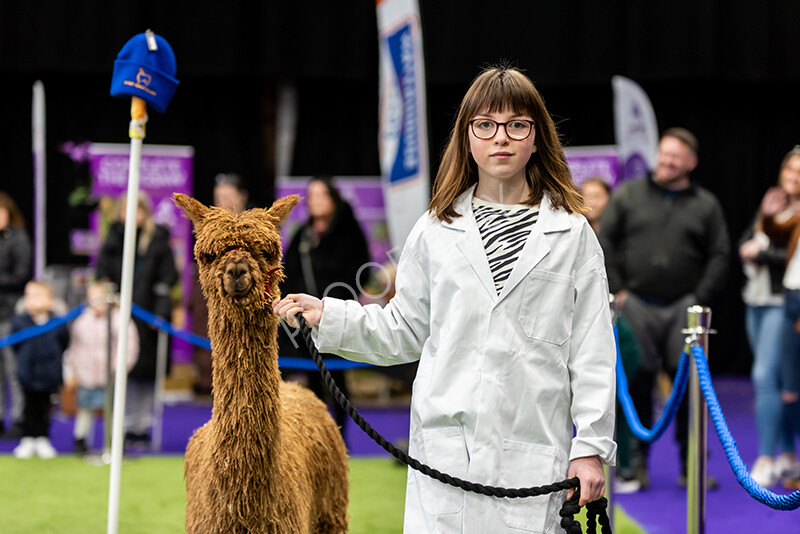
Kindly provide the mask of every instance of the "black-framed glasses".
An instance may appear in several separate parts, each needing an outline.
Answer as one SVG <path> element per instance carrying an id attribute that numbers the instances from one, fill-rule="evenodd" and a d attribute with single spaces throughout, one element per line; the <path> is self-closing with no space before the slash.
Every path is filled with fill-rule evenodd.
<path id="1" fill-rule="evenodd" d="M 473 135 L 479 139 L 486 140 L 493 138 L 497 133 L 499 126 L 503 126 L 508 137 L 514 140 L 523 140 L 529 137 L 535 124 L 533 120 L 517 119 L 505 122 L 498 122 L 490 119 L 482 118 L 474 119 L 469 122 Z"/>

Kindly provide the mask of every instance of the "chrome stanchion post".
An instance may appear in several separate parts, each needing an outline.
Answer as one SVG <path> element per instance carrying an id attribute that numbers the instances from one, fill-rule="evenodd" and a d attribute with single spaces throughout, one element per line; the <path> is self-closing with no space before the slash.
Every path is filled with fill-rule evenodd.
<path id="1" fill-rule="evenodd" d="M 157 353 L 157 361 L 154 397 L 154 412 L 152 434 L 152 449 L 160 451 L 162 446 L 163 422 L 164 387 L 167 368 L 167 364 L 169 340 L 169 334 L 164 330 L 159 330 L 158 336 Z"/>
<path id="2" fill-rule="evenodd" d="M 606 476 L 606 489 L 605 496 L 608 502 L 608 509 L 609 522 L 612 532 L 615 530 L 614 511 L 616 476 L 616 466 L 605 466 Z M 616 298 L 614 294 L 610 292 L 609 297 L 609 303 L 612 316 L 612 324 L 616 326 L 618 314 L 618 310 Z M 616 442 L 616 430 L 617 426 L 615 421 L 614 436 Z M 618 351 L 615 358 L 620 358 Z M 616 402 L 615 404 L 615 412 L 616 410 Z"/>
<path id="3" fill-rule="evenodd" d="M 687 469 L 687 534 L 705 534 L 707 479 L 706 465 L 707 451 L 707 408 L 701 391 L 696 363 L 690 365 L 690 374 L 688 386 L 689 400 L 689 415 Z M 686 340 L 687 344 L 699 344 L 708 356 L 708 334 L 716 333 L 710 328 L 711 308 L 696 305 L 688 308 L 688 328 L 682 332 L 689 334 Z M 691 358 L 691 349 L 686 348 Z"/>
<path id="4" fill-rule="evenodd" d="M 104 443 L 101 459 L 104 463 L 109 463 L 110 459 L 112 432 L 113 392 L 113 377 L 112 364 L 114 352 L 113 347 L 113 328 L 112 319 L 114 306 L 117 303 L 116 286 L 110 283 L 106 285 L 105 299 L 106 303 L 107 335 L 106 384 L 104 395 L 103 426 Z"/>

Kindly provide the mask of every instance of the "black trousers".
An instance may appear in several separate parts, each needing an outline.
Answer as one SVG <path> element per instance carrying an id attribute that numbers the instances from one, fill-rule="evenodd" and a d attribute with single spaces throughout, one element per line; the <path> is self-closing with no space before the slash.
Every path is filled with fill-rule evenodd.
<path id="1" fill-rule="evenodd" d="M 628 321 L 642 349 L 643 359 L 634 380 L 630 385 L 631 398 L 643 425 L 648 428 L 653 428 L 653 397 L 657 374 L 664 369 L 674 381 L 679 360 L 685 344 L 685 335 L 680 331 L 688 326 L 687 308 L 697 303 L 692 295 L 688 295 L 669 305 L 661 306 L 650 303 L 634 294 L 630 294 L 620 312 Z M 684 396 L 675 417 L 675 439 L 679 445 L 679 456 L 683 474 L 686 470 L 688 446 L 688 394 Z M 640 441 L 637 447 L 645 462 L 649 454 L 649 445 Z"/>
<path id="2" fill-rule="evenodd" d="M 51 391 L 34 391 L 23 388 L 23 392 L 25 401 L 23 416 L 22 428 L 24 437 L 37 437 L 49 435 L 51 402 Z"/>

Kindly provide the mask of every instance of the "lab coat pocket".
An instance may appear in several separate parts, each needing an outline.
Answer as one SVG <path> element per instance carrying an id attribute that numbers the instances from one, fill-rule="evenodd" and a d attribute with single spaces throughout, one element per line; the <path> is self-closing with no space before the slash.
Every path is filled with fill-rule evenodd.
<path id="1" fill-rule="evenodd" d="M 449 427 L 445 428 L 423 429 L 422 433 L 427 463 L 431 467 L 439 471 L 462 479 L 466 479 L 468 468 L 468 459 L 463 430 L 461 427 Z M 422 505 L 428 515 L 433 515 L 457 513 L 463 508 L 465 499 L 465 491 L 424 475 L 418 476 Z"/>
<path id="2" fill-rule="evenodd" d="M 573 277 L 548 271 L 534 270 L 529 273 L 525 284 L 519 317 L 521 326 L 527 337 L 561 346 L 571 335 L 571 328 L 574 310 L 575 290 L 575 282 Z"/>
<path id="3" fill-rule="evenodd" d="M 508 440 L 504 439 L 500 486 L 508 488 L 524 488 L 549 484 L 563 479 L 555 471 L 558 452 L 555 448 L 543 445 Z M 538 496 L 512 499 L 506 498 L 500 499 L 500 506 L 506 526 L 516 529 L 537 533 L 547 532 L 548 520 L 553 511 L 552 495 Z"/>

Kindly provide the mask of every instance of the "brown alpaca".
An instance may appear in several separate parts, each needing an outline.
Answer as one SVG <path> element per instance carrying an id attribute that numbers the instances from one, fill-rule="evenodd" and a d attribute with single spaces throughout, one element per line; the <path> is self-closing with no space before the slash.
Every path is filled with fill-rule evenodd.
<path id="1" fill-rule="evenodd" d="M 200 281 L 208 304 L 213 366 L 213 406 L 211 419 L 190 438 L 185 457 L 186 507 L 186 533 L 255 534 L 345 533 L 347 529 L 348 483 L 346 450 L 339 431 L 324 404 L 307 389 L 281 380 L 277 359 L 278 317 L 272 313 L 271 302 L 279 297 L 278 282 L 282 279 L 280 226 L 300 198 L 294 195 L 276 201 L 270 209 L 253 209 L 238 215 L 220 208 L 208 207 L 185 195 L 175 194 L 174 199 L 193 222 L 196 236 L 195 257 L 199 265 Z"/>

